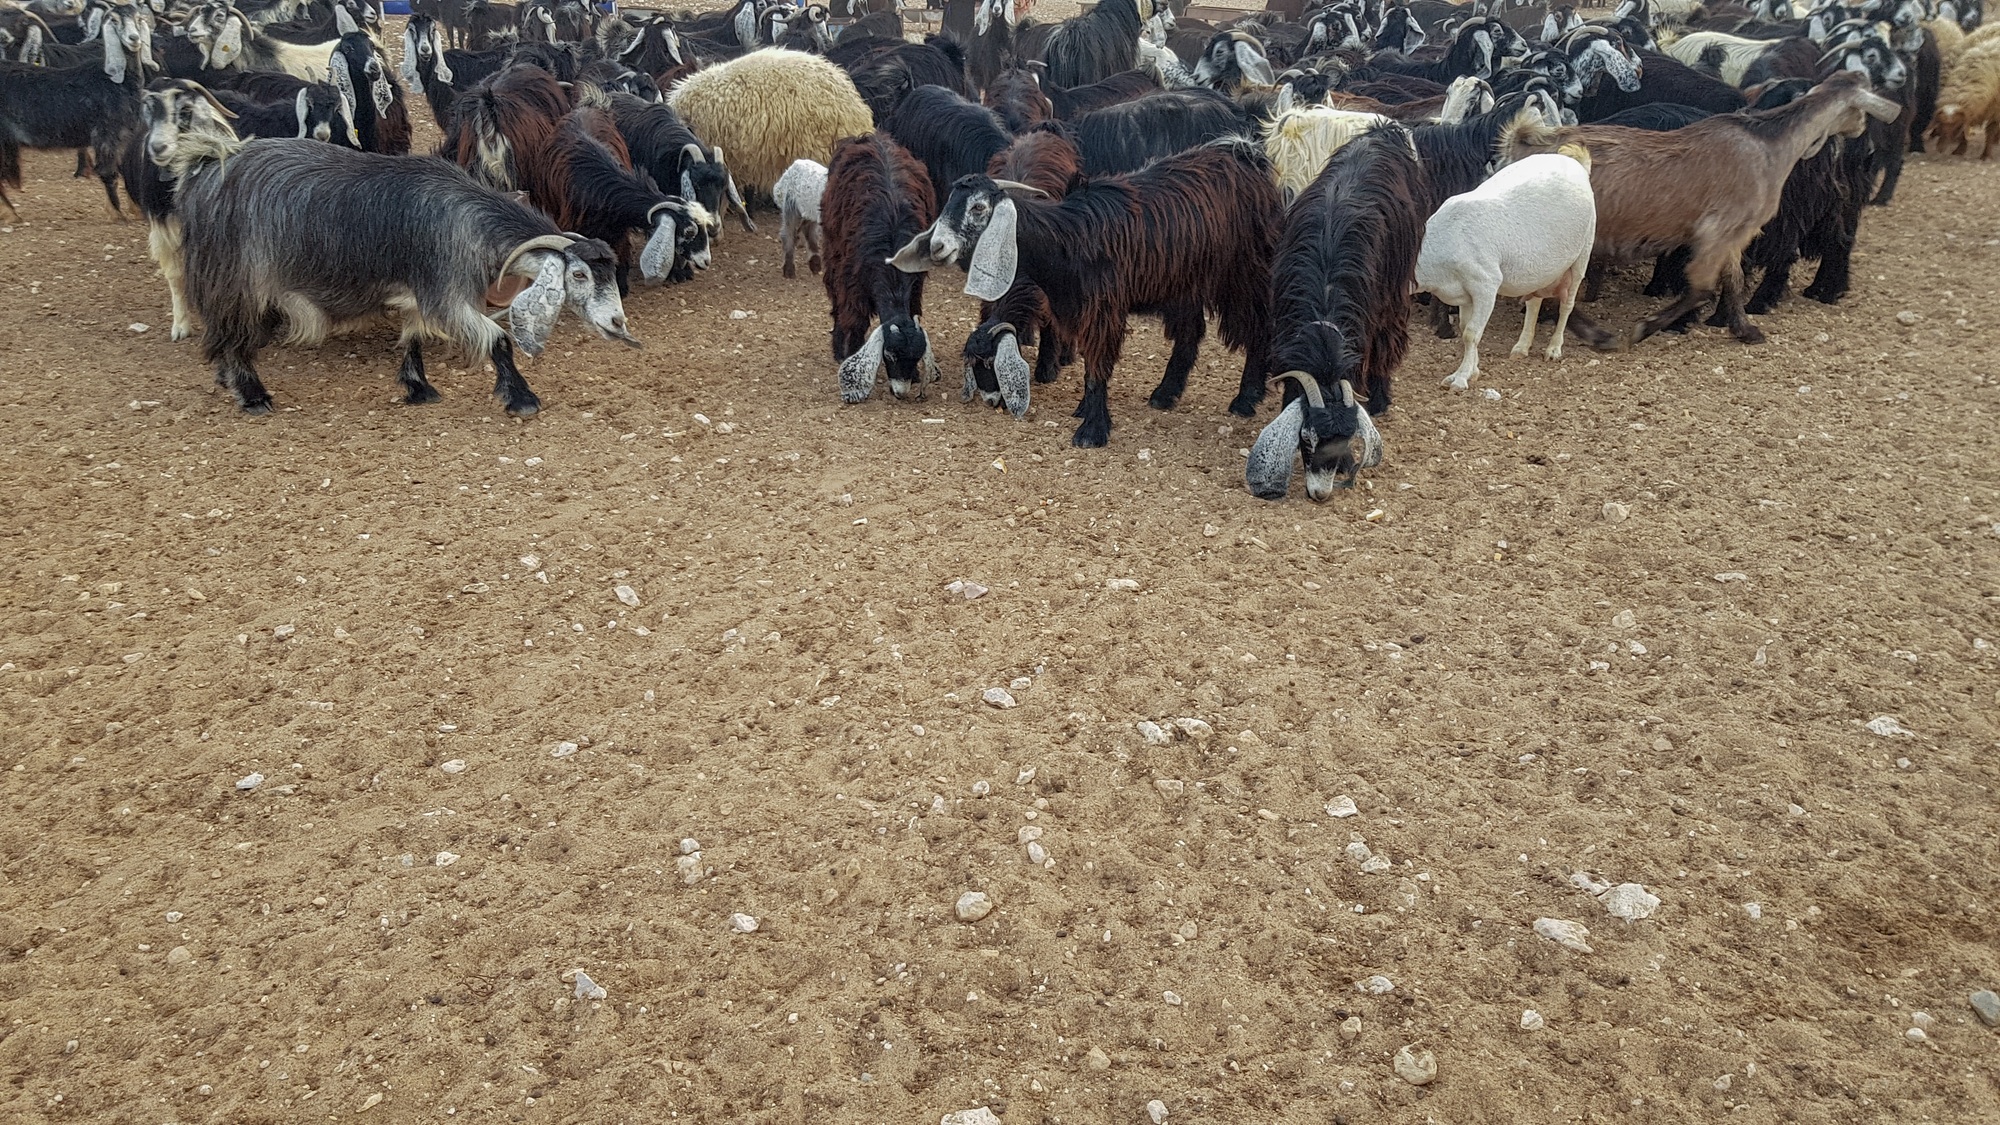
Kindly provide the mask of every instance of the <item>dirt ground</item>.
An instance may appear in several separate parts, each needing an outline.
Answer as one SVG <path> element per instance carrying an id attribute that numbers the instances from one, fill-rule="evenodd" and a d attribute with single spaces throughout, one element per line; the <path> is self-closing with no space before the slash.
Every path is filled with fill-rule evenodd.
<path id="1" fill-rule="evenodd" d="M 1071 449 L 1074 370 L 1021 421 L 956 401 L 954 372 L 922 403 L 838 404 L 819 280 L 780 280 L 771 214 L 755 236 L 731 226 L 708 273 L 628 302 L 641 353 L 585 339 L 572 320 L 527 374 L 546 410 L 524 424 L 487 398 L 492 376 L 432 365 L 444 402 L 400 406 L 391 329 L 264 356 L 276 414 L 241 417 L 190 344 L 173 344 L 141 223 L 113 223 L 66 153 L 36 153 L 0 249 L 0 396 L 14 421 L 0 447 L 0 1119 L 28 1123 L 395 1121 L 917 1123 L 987 1104 L 1009 1125 L 1142 1123 L 1154 1098 L 1184 1123 L 1639 1121 L 2000 1121 L 2000 1036 L 1974 1019 L 1967 993 L 1998 986 L 2000 669 L 1999 176 L 1992 165 L 1915 158 L 1896 207 L 1867 216 L 1854 296 L 1835 309 L 1795 299 L 1762 321 L 1771 342 L 1749 349 L 1706 327 L 1623 354 L 1508 361 L 1515 312 L 1498 316 L 1473 393 L 1442 390 L 1453 346 L 1424 336 L 1402 373 L 1383 466 L 1333 503 L 1255 501 L 1241 483 L 1253 426 L 1224 413 L 1236 365 L 1212 340 L 1179 410 L 1143 405 L 1166 354 L 1155 324 L 1137 327 L 1114 387 L 1111 447 Z M 1625 923 L 1571 880 L 1578 873 L 1659 896 L 1653 918 Z M 955 353 L 974 309 L 940 273 L 928 323 Z M 1187 717 L 1214 733 L 1149 745 L 1135 725 Z M 1436 1082 L 1415 1087 L 1391 1066 L 1400 1047 L 1434 1054 Z M 1544 916 L 1588 926 L 1587 955 L 1535 934 Z M 1620 324 L 1643 310 L 1629 277 L 1599 311 Z M 968 890 L 995 904 L 976 924 L 953 915 Z M 576 999 L 577 967 L 609 998 Z"/>

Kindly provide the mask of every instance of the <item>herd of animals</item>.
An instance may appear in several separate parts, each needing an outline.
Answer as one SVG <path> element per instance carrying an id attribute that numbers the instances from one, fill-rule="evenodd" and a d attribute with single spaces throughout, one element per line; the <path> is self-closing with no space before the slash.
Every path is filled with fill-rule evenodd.
<path id="1" fill-rule="evenodd" d="M 1211 26 L 1151 0 L 1102 0 L 1078 18 L 1036 23 L 1011 0 L 946 0 L 941 34 L 907 40 L 899 0 L 740 0 L 726 11 L 680 15 L 565 0 L 417 0 L 398 43 L 374 0 L 0 0 L 0 201 L 14 211 L 22 148 L 75 151 L 79 177 L 94 169 L 115 213 L 123 192 L 149 223 L 149 249 L 168 285 L 175 341 L 199 332 L 218 381 L 250 413 L 271 408 L 254 362 L 273 343 L 305 344 L 389 310 L 401 317 L 405 401 L 433 401 L 422 345 L 445 341 L 496 370 L 495 392 L 515 416 L 538 412 L 514 353 L 538 354 L 565 308 L 602 337 L 636 345 L 623 309 L 635 263 L 645 282 L 686 283 L 708 266 L 726 214 L 756 230 L 743 189 L 776 205 L 786 278 L 801 255 L 826 284 L 841 398 L 921 397 L 940 367 L 921 314 L 927 273 L 960 268 L 982 317 L 963 345 L 964 396 L 1023 415 L 1033 388 L 1083 360 L 1077 446 L 1104 446 L 1112 426 L 1106 391 L 1133 313 L 1160 317 L 1172 351 L 1150 405 L 1168 410 L 1181 398 L 1211 317 L 1244 366 L 1230 412 L 1251 418 L 1274 382 L 1284 402 L 1250 450 L 1245 481 L 1258 497 L 1282 498 L 1302 461 L 1308 496 L 1323 501 L 1382 457 L 1381 416 L 1419 308 L 1464 354 L 1446 384 L 1468 388 L 1496 301 L 1526 302 L 1516 356 L 1531 350 L 1543 301 L 1554 301 L 1552 359 L 1568 333 L 1608 350 L 1708 319 L 1748 344 L 1763 338 L 1748 318 L 1783 301 L 1798 261 L 1819 262 L 1805 297 L 1835 303 L 1849 290 L 1848 260 L 1865 207 L 1891 202 L 1906 152 L 2000 147 L 2000 37 L 1981 27 L 1981 0 L 1820 0 L 1819 5 L 1629 0 L 1593 19 L 1553 0 L 1310 0 Z M 1649 259 L 1660 309 L 1620 335 L 1583 313 L 1610 267 Z M 408 101 L 421 96 L 445 137 L 434 154 L 412 154 Z"/>

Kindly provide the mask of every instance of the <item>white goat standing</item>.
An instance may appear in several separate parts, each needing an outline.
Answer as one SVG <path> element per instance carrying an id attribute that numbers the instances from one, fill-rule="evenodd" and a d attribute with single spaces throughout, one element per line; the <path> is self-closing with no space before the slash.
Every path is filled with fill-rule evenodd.
<path id="1" fill-rule="evenodd" d="M 809 250 L 808 268 L 815 274 L 821 272 L 820 237 L 821 201 L 827 184 L 828 170 L 825 165 L 808 159 L 799 159 L 789 166 L 773 185 L 772 194 L 781 211 L 780 243 L 783 249 L 782 275 L 787 279 L 796 277 L 795 251 L 802 239 Z"/>
<path id="2" fill-rule="evenodd" d="M 1555 153 L 1527 157 L 1503 168 L 1474 190 L 1447 199 L 1428 222 L 1415 273 L 1414 291 L 1426 292 L 1461 310 L 1463 357 L 1458 369 L 1444 379 L 1444 384 L 1463 391 L 1478 372 L 1478 345 L 1498 297 L 1525 298 L 1525 324 L 1511 355 L 1524 356 L 1532 345 L 1542 299 L 1561 299 L 1555 334 L 1545 354 L 1551 359 L 1560 359 L 1566 325 L 1588 266 L 1595 234 L 1596 210 L 1589 178 L 1590 157 L 1584 147 L 1570 143 Z"/>

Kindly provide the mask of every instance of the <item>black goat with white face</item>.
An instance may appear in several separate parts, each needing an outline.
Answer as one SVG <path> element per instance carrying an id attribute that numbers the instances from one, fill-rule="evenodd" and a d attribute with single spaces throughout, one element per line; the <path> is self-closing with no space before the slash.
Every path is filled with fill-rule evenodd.
<path id="1" fill-rule="evenodd" d="M 709 238 L 718 240 L 722 227 L 721 220 L 727 210 L 736 214 L 746 231 L 756 231 L 721 149 L 705 147 L 670 107 L 647 103 L 627 93 L 610 94 L 611 111 L 619 134 L 624 138 L 634 169 L 647 174 L 660 189 L 702 206 Z"/>
<path id="2" fill-rule="evenodd" d="M 299 140 L 226 141 L 206 134 L 182 132 L 169 152 L 154 155 L 178 182 L 178 206 L 185 225 L 186 291 L 207 327 L 203 349 L 245 413 L 267 413 L 272 401 L 253 367 L 258 352 L 275 342 L 317 343 L 335 328 L 390 309 L 402 315 L 404 356 L 398 375 L 409 404 L 433 401 L 439 394 L 426 378 L 420 344 L 425 338 L 454 341 L 474 364 L 491 361 L 498 372 L 495 390 L 515 416 L 533 415 L 541 406 L 514 363 L 514 347 L 537 356 L 564 307 L 574 310 L 599 336 L 635 345 L 619 298 L 611 249 L 601 241 L 563 234 L 544 215 L 478 184 L 446 162 L 388 157 Z M 504 333 L 484 313 L 488 292 L 514 276 L 530 282 L 510 303 L 510 332 Z"/>
<path id="3" fill-rule="evenodd" d="M 266 101 L 239 91 L 224 90 L 214 91 L 216 100 L 235 116 L 234 127 L 240 137 L 287 137 L 318 140 L 357 149 L 361 147 L 359 136 L 352 121 L 352 107 L 343 93 L 329 83 L 302 83 L 291 99 Z"/>
<path id="4" fill-rule="evenodd" d="M 1573 106 L 1596 91 L 1604 78 L 1609 77 L 1621 92 L 1634 93 L 1640 89 L 1643 76 L 1643 65 L 1638 56 L 1615 31 L 1586 24 L 1566 33 L 1553 46 L 1567 58 L 1567 76 L 1561 81 L 1565 105 Z"/>
<path id="5" fill-rule="evenodd" d="M 69 67 L 52 68 L 0 61 L 0 204 L 18 216 L 5 188 L 22 186 L 20 154 L 23 148 L 90 149 L 112 213 L 120 211 L 116 192 L 117 162 L 124 138 L 137 124 L 144 65 L 150 65 L 150 16 L 135 7 L 97 11 L 102 60 Z"/>
<path id="6" fill-rule="evenodd" d="M 1244 84 L 1267 86 L 1274 84 L 1275 76 L 1262 43 L 1249 33 L 1239 30 L 1228 30 L 1214 34 L 1192 73 L 1195 83 L 1232 95 Z"/>

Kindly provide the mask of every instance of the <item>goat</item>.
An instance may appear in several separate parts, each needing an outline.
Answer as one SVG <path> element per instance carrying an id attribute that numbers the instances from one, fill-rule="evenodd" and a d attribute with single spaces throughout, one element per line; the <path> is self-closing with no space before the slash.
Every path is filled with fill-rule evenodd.
<path id="1" fill-rule="evenodd" d="M 796 278 L 795 251 L 802 242 L 808 249 L 808 269 L 815 274 L 821 273 L 821 209 L 829 169 L 815 161 L 802 159 L 795 162 L 773 185 L 771 194 L 781 214 L 779 240 L 783 251 L 782 276 L 788 279 Z"/>
<path id="2" fill-rule="evenodd" d="M 664 191 L 677 192 L 683 199 L 700 204 L 714 221 L 709 233 L 712 239 L 719 239 L 724 212 L 735 212 L 744 230 L 753 233 L 757 229 L 730 172 L 724 150 L 706 146 L 669 107 L 645 102 L 631 95 L 615 93 L 609 96 L 613 117 L 630 153 L 633 167 L 649 175 Z"/>
<path id="3" fill-rule="evenodd" d="M 1041 340 L 1032 378 L 1037 383 L 1054 383 L 1063 366 L 1074 359 L 1073 345 L 1059 339 L 1043 291 L 1032 280 L 1018 279 L 999 300 L 983 303 L 980 323 L 969 335 L 963 350 L 966 378 L 964 401 L 978 393 L 990 407 L 1006 406 L 1018 417 L 1027 410 L 1030 376 L 1019 347 Z M 1064 125 L 1048 122 L 1019 137 L 1006 151 L 996 154 L 985 171 L 994 181 L 1019 183 L 1043 193 L 1050 199 L 1061 199 L 1082 177 L 1079 154 Z"/>
<path id="4" fill-rule="evenodd" d="M 949 194 L 952 185 L 963 175 L 984 171 L 992 157 L 1009 146 L 1013 138 L 994 112 L 939 86 L 922 86 L 905 98 L 884 129 L 900 146 L 925 165 L 935 197 Z"/>
<path id="5" fill-rule="evenodd" d="M 1591 178 L 1597 207 L 1596 254 L 1607 261 L 1690 246 L 1687 295 L 1639 322 L 1632 335 L 1636 344 L 1721 292 L 1731 332 L 1744 343 L 1761 343 L 1764 334 L 1743 315 L 1741 253 L 1777 210 L 1784 181 L 1801 157 L 1818 149 L 1831 135 L 1859 135 L 1868 117 L 1893 121 L 1903 107 L 1866 89 L 1865 76 L 1844 70 L 1822 81 L 1812 92 L 1788 106 L 1763 112 L 1717 115 L 1665 133 L 1589 125 L 1550 131 L 1532 127 L 1513 131 L 1505 142 L 1510 157 L 1578 141 L 1590 151 L 1593 162 Z M 1579 315 L 1571 326 L 1596 347 L 1608 342 L 1608 334 Z"/>
<path id="6" fill-rule="evenodd" d="M 1136 100 L 1160 91 L 1160 83 L 1144 71 L 1134 70 L 1122 73 L 1093 84 L 1066 89 L 1044 89 L 1056 120 L 1071 121 L 1087 112 Z"/>
<path id="7" fill-rule="evenodd" d="M 1370 58 L 1370 65 L 1382 71 L 1419 77 L 1443 84 L 1465 74 L 1490 80 L 1497 74 L 1502 59 L 1519 51 L 1522 44 L 1521 36 L 1506 24 L 1492 17 L 1476 16 L 1458 27 L 1445 54 L 1435 60 L 1425 61 L 1416 60 L 1395 51 L 1380 51 Z"/>
<path id="8" fill-rule="evenodd" d="M 1248 416 L 1262 396 L 1269 313 L 1269 270 L 1282 207 L 1261 150 L 1245 140 L 1231 140 L 1166 157 L 1135 173 L 1088 179 L 1058 203 L 1014 198 L 1008 185 L 984 176 L 966 176 L 956 184 L 939 220 L 896 253 L 895 266 L 916 273 L 965 257 L 969 295 L 998 301 L 1020 277 L 1034 282 L 1045 292 L 1060 341 L 1072 344 L 1085 363 L 1085 389 L 1074 445 L 1104 446 L 1112 426 L 1105 393 L 1132 313 L 1158 313 L 1173 347 L 1165 375 L 1149 399 L 1160 410 L 1178 402 L 1206 331 L 1205 312 L 1216 311 L 1225 345 L 1245 352 L 1244 374 L 1231 411 Z"/>
<path id="9" fill-rule="evenodd" d="M 1224 137 L 1247 137 L 1250 131 L 1249 119 L 1235 103 L 1214 91 L 1199 88 L 1163 91 L 1082 114 L 1070 122 L 1087 176 L 1134 172 L 1151 161 L 1188 150 Z"/>
<path id="10" fill-rule="evenodd" d="M 596 33 L 595 42 L 602 57 L 613 60 L 646 74 L 659 75 L 691 62 L 693 56 L 685 51 L 680 37 L 669 19 L 661 14 L 629 9 L 601 24 Z"/>
<path id="11" fill-rule="evenodd" d="M 1588 124 L 1634 106 L 1664 102 L 1705 109 L 1712 113 L 1731 113 L 1744 108 L 1744 99 L 1740 91 L 1726 83 L 1688 67 L 1670 56 L 1640 50 L 1638 54 L 1641 70 L 1638 90 L 1629 92 L 1614 84 L 1600 84 L 1596 92 L 1587 95 L 1574 106 L 1578 120 Z"/>
<path id="12" fill-rule="evenodd" d="M 1265 53 L 1264 45 L 1244 31 L 1233 29 L 1216 34 L 1209 42 L 1192 74 L 1194 83 L 1232 95 L 1245 84 L 1269 86 L 1275 83 L 1273 68 Z"/>
<path id="13" fill-rule="evenodd" d="M 120 172 L 129 198 L 148 221 L 148 252 L 166 282 L 170 301 L 172 341 L 180 341 L 190 337 L 194 323 L 183 288 L 182 226 L 175 204 L 175 184 L 157 164 L 171 152 L 181 131 L 206 132 L 232 143 L 239 137 L 231 125 L 236 116 L 196 82 L 180 79 L 160 79 L 142 96 L 139 125 L 120 156 Z"/>
<path id="14" fill-rule="evenodd" d="M 124 137 L 138 124 L 143 67 L 150 64 L 150 40 L 141 34 L 145 22 L 131 12 L 113 11 L 102 18 L 100 33 L 102 61 L 55 69 L 0 60 L 0 202 L 18 219 L 19 212 L 5 190 L 11 185 L 18 191 L 22 185 L 21 148 L 90 150 L 112 214 L 121 218 L 116 186 L 118 159 Z"/>
<path id="15" fill-rule="evenodd" d="M 1671 103 L 1653 103 L 1629 108 L 1592 123 L 1600 125 L 1626 127 L 1652 131 L 1670 131 L 1714 115 L 1710 110 Z"/>
<path id="16" fill-rule="evenodd" d="M 863 38 L 852 45 L 842 43 L 826 56 L 848 74 L 877 124 L 886 123 L 904 97 L 924 85 L 936 85 L 969 97 L 973 92 L 965 76 L 963 51 L 947 36 L 933 36 L 921 44 Z"/>
<path id="17" fill-rule="evenodd" d="M 1274 500 L 1287 494 L 1294 457 L 1304 456 L 1308 496 L 1322 502 L 1381 458 L 1382 442 L 1370 416 L 1386 412 L 1392 403 L 1392 379 L 1409 346 L 1410 289 L 1423 234 L 1425 185 L 1410 132 L 1394 123 L 1377 127 L 1337 152 L 1289 211 L 1272 271 L 1273 319 L 1269 370 L 1290 381 L 1281 410 L 1260 433 L 1245 465 L 1246 486 L 1257 497 Z"/>
<path id="18" fill-rule="evenodd" d="M 1686 35 L 1666 47 L 1666 53 L 1680 62 L 1716 76 L 1739 89 L 1778 78 L 1814 76 L 1822 49 L 1813 39 L 1797 36 L 1774 40 L 1744 38 L 1719 32 L 1701 31 Z"/>
<path id="19" fill-rule="evenodd" d="M 1428 219 L 1416 268 L 1414 287 L 1460 309 L 1463 350 L 1459 367 L 1444 379 L 1445 385 L 1465 391 L 1479 370 L 1478 347 L 1498 296 L 1525 298 L 1524 326 L 1511 354 L 1524 357 L 1531 347 L 1543 298 L 1560 300 L 1555 333 L 1545 353 L 1550 360 L 1561 358 L 1564 332 L 1589 265 L 1595 232 L 1595 207 L 1589 176 L 1590 154 L 1579 145 L 1569 143 L 1556 154 L 1534 155 L 1509 164 L 1472 191 L 1451 197 Z"/>
<path id="20" fill-rule="evenodd" d="M 843 140 L 834 145 L 821 212 L 824 237 L 824 281 L 832 312 L 831 343 L 843 402 L 863 402 L 872 394 L 878 370 L 886 368 L 890 392 L 897 398 L 922 397 L 924 383 L 938 381 L 937 365 L 922 323 L 923 277 L 894 268 L 889 260 L 905 242 L 931 225 L 938 210 L 922 165 L 886 134 L 879 132 Z"/>
<path id="21" fill-rule="evenodd" d="M 1316 179 L 1334 153 L 1372 128 L 1392 119 L 1381 114 L 1335 109 L 1323 106 L 1305 106 L 1282 113 L 1262 129 L 1264 148 L 1283 198 L 1288 206 Z"/>
<path id="22" fill-rule="evenodd" d="M 1050 83 L 1065 88 L 1087 85 L 1135 68 L 1142 25 L 1158 11 L 1158 0 L 1103 0 L 1089 13 L 1063 21 L 1050 35 L 1043 55 Z"/>
<path id="23" fill-rule="evenodd" d="M 669 94 L 669 104 L 696 135 L 712 146 L 727 148 L 739 185 L 771 185 L 797 158 L 820 159 L 828 155 L 835 140 L 871 132 L 874 120 L 845 72 L 823 57 L 770 47 L 698 72 L 676 84 Z"/>
<path id="24" fill-rule="evenodd" d="M 328 80 L 329 57 L 341 39 L 335 36 L 313 44 L 287 42 L 269 36 L 252 23 L 242 11 L 225 2 L 213 2 L 191 14 L 185 26 L 187 38 L 201 49 L 206 70 L 281 71 L 311 82 Z"/>
<path id="25" fill-rule="evenodd" d="M 307 138 L 361 148 L 360 137 L 353 124 L 353 111 L 345 95 L 329 83 L 302 84 L 290 100 L 263 101 L 239 91 L 223 90 L 211 91 L 216 101 L 234 117 L 233 127 L 239 137 L 284 137 Z"/>
<path id="26" fill-rule="evenodd" d="M 983 86 L 982 101 L 998 115 L 1002 123 L 1011 134 L 1019 135 L 1037 123 L 1055 118 L 1053 100 L 1044 92 L 1038 79 L 1032 71 L 1019 67 L 1010 67 L 993 75 Z"/>
<path id="27" fill-rule="evenodd" d="M 514 363 L 514 347 L 538 356 L 562 308 L 571 307 L 599 336 L 635 346 L 616 290 L 611 249 L 600 241 L 568 235 L 530 208 L 474 183 L 460 170 L 439 161 L 384 156 L 299 140 L 228 141 L 202 133 L 182 133 L 169 152 L 154 156 L 177 183 L 177 206 L 184 221 L 185 291 L 206 326 L 204 352 L 244 413 L 266 413 L 272 400 L 255 371 L 256 354 L 274 342 L 316 344 L 335 328 L 390 309 L 402 314 L 404 357 L 397 373 L 408 404 L 435 401 L 439 394 L 425 377 L 420 343 L 426 338 L 455 341 L 474 365 L 491 361 L 497 372 L 495 392 L 514 416 L 533 416 L 541 406 Z M 487 292 L 512 275 L 533 279 L 510 303 L 510 331 L 504 334 L 484 313 Z"/>
<path id="28" fill-rule="evenodd" d="M 362 150 L 402 156 L 410 151 L 411 132 L 406 103 L 400 87 L 393 80 L 373 37 L 363 31 L 343 36 L 328 55 L 328 80 L 348 99 Z"/>

